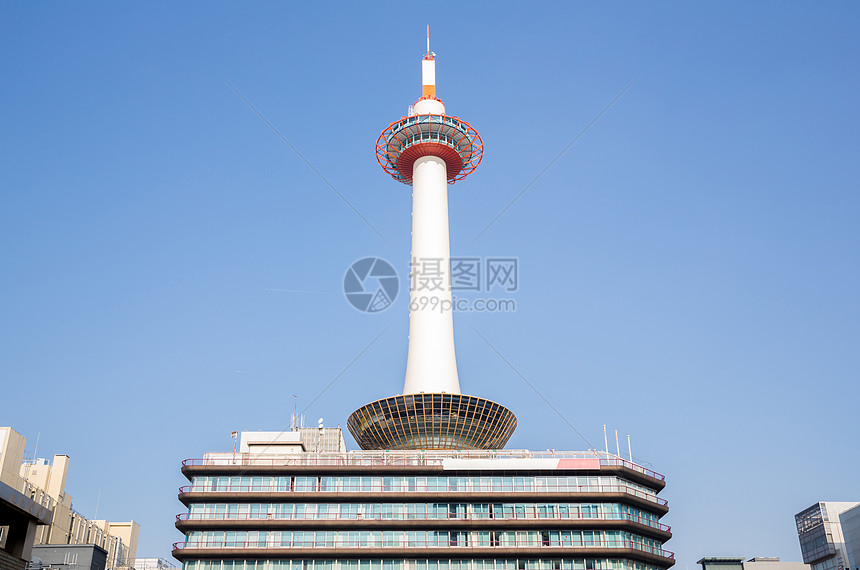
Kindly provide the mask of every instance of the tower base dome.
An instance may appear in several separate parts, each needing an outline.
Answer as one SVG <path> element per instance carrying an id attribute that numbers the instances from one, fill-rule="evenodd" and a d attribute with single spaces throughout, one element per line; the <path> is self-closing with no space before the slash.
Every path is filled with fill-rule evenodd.
<path id="1" fill-rule="evenodd" d="M 439 393 L 419 393 L 394 396 L 366 404 L 351 414 L 347 422 L 348 429 L 362 450 L 459 449 L 503 449 L 518 424 L 515 415 L 505 407 L 492 401 L 470 395 Z"/>

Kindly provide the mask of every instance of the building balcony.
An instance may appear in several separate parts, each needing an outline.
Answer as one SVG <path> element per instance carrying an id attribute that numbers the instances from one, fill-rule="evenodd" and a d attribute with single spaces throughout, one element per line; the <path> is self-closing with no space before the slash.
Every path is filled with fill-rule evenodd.
<path id="1" fill-rule="evenodd" d="M 372 513 L 359 515 L 355 513 L 346 514 L 330 513 L 312 515 L 288 513 L 280 514 L 266 513 L 183 513 L 176 515 L 176 528 L 181 531 L 236 528 L 250 529 L 293 528 L 388 528 L 392 529 L 413 528 L 441 528 L 453 530 L 562 528 L 581 529 L 598 528 L 628 530 L 665 541 L 671 539 L 671 527 L 645 517 L 623 513 L 603 514 L 596 516 L 563 516 L 559 514 L 540 514 L 493 518 L 479 517 L 472 515 L 451 515 L 432 512 L 417 512 L 395 518 L 387 514 Z"/>
<path id="2" fill-rule="evenodd" d="M 413 490 L 407 489 L 387 489 L 383 486 L 340 486 L 335 489 L 311 491 L 291 491 L 278 488 L 248 485 L 216 486 L 188 485 L 179 488 L 179 500 L 187 506 L 194 502 L 237 501 L 251 501 L 274 502 L 281 501 L 296 502 L 307 501 L 314 502 L 327 499 L 337 502 L 355 501 L 368 502 L 376 499 L 413 501 L 426 500 L 430 501 L 467 502 L 538 499 L 546 501 L 549 496 L 556 500 L 570 498 L 579 501 L 618 501 L 647 508 L 660 514 L 668 512 L 667 500 L 644 491 L 624 485 L 560 485 L 551 490 L 512 490 L 500 488 L 494 489 L 492 485 L 452 491 L 449 486 L 439 487 L 431 486 L 417 487 Z"/>
<path id="3" fill-rule="evenodd" d="M 356 542 L 308 541 L 272 544 L 265 541 L 218 541 L 187 543 L 179 542 L 173 544 L 173 556 L 179 560 L 215 558 L 259 558 L 264 552 L 266 557 L 279 558 L 334 558 L 367 557 L 372 551 L 375 558 L 409 558 L 419 554 L 423 557 L 472 557 L 518 557 L 570 557 L 574 556 L 628 558 L 668 568 L 674 564 L 674 553 L 658 547 L 653 547 L 630 541 L 613 541 L 587 542 L 579 544 L 544 544 L 539 541 L 529 540 L 525 541 L 506 541 L 497 545 L 487 544 L 476 545 L 445 541 L 410 541 L 405 544 L 374 543 L 361 545 Z"/>

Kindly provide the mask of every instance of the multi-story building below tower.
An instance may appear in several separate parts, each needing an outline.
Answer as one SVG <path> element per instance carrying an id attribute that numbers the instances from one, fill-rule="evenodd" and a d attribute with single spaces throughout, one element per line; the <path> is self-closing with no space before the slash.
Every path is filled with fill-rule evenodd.
<path id="1" fill-rule="evenodd" d="M 174 545 L 174 555 L 187 570 L 662 570 L 674 564 L 673 554 L 662 548 L 672 533 L 659 519 L 668 511 L 666 501 L 658 496 L 665 479 L 657 473 L 603 452 L 534 453 L 520 450 L 490 451 L 355 451 L 343 453 L 294 451 L 287 454 L 272 449 L 258 453 L 210 453 L 201 459 L 184 461 L 182 471 L 191 484 L 180 489 L 179 500 L 188 508 L 175 523 L 186 539 Z M 250 437 L 261 432 L 245 432 Z"/>

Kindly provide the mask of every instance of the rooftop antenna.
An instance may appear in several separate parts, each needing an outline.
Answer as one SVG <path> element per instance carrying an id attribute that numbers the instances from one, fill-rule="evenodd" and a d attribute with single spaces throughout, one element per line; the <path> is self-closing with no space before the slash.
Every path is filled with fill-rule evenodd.
<path id="1" fill-rule="evenodd" d="M 621 458 L 618 434 L 618 430 L 616 428 L 615 432 L 616 448 L 616 456 L 620 458 Z"/>
<path id="2" fill-rule="evenodd" d="M 430 42 L 429 29 L 429 25 L 427 25 L 427 56 L 429 57 L 431 53 L 430 50 Z"/>
<path id="3" fill-rule="evenodd" d="M 24 476 L 25 480 L 29 481 L 29 476 L 32 463 L 34 465 L 37 458 L 37 453 L 39 442 L 40 436 L 40 432 L 38 432 L 36 441 L 33 453 L 32 462 L 27 464 L 26 475 Z"/>
<path id="4" fill-rule="evenodd" d="M 294 398 L 294 413 L 292 419 L 292 425 L 291 427 L 294 432 L 297 428 L 297 422 L 298 424 L 297 417 L 297 395 L 295 394 L 291 394 Z"/>
<path id="5" fill-rule="evenodd" d="M 631 437 L 628 433 L 627 437 L 628 449 L 629 459 L 632 464 L 633 462 L 632 454 L 631 441 Z"/>
<path id="6" fill-rule="evenodd" d="M 607 431 L 607 427 L 605 423 L 603 426 L 604 437 L 605 449 L 606 454 L 609 455 L 608 448 Z"/>

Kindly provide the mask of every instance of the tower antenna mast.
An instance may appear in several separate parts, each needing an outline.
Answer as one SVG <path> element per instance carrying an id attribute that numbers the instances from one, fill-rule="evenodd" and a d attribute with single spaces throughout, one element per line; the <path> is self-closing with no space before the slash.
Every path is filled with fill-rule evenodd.
<path id="1" fill-rule="evenodd" d="M 430 44 L 429 29 L 429 25 L 427 25 L 427 56 L 429 57 L 431 52 L 430 51 Z"/>

